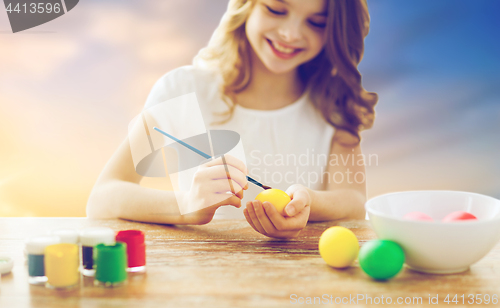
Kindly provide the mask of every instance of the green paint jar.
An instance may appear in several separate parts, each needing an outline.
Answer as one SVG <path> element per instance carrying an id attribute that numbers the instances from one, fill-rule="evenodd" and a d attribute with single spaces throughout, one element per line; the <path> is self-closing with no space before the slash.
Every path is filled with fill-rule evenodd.
<path id="1" fill-rule="evenodd" d="M 126 282 L 127 278 L 127 247 L 125 243 L 117 242 L 112 245 L 100 244 L 96 245 L 94 250 L 95 278 L 94 283 L 99 286 L 110 287 L 114 287 L 119 286 Z"/>

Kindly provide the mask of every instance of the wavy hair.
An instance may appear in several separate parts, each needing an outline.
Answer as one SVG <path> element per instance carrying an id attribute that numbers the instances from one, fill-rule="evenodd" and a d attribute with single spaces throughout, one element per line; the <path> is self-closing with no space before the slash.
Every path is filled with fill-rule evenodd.
<path id="1" fill-rule="evenodd" d="M 313 59 L 299 66 L 298 70 L 301 81 L 309 88 L 310 98 L 313 104 L 322 114 L 326 121 L 338 130 L 346 131 L 355 138 L 357 145 L 360 141 L 360 131 L 372 127 L 375 118 L 374 107 L 379 99 L 376 93 L 366 91 L 361 85 L 361 75 L 357 68 L 363 56 L 364 48 L 364 39 L 369 31 L 369 23 L 370 19 L 366 0 L 328 0 L 328 12 L 326 24 L 326 42 L 322 51 Z M 251 47 L 245 34 L 245 24 L 256 0 L 230 0 L 227 9 L 218 27 L 213 34 L 207 47 L 202 49 L 194 59 L 194 64 L 215 68 L 221 73 L 222 79 L 221 89 L 222 97 L 228 107 L 227 111 L 221 114 L 227 117 L 219 123 L 227 122 L 232 116 L 236 102 L 235 95 L 245 89 L 251 81 L 251 60 L 249 51 Z"/>

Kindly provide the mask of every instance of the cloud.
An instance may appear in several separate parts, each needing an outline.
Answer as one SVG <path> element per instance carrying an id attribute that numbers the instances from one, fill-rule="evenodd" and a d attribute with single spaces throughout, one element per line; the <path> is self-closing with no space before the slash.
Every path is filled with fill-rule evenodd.
<path id="1" fill-rule="evenodd" d="M 0 215 L 13 216 L 34 215 L 39 216 L 84 215 L 88 194 L 101 170 L 126 135 L 127 124 L 142 106 L 154 82 L 169 69 L 188 63 L 203 43 L 179 30 L 179 26 L 174 20 L 139 10 L 135 10 L 118 2 L 85 2 L 68 14 L 40 27 L 40 31 L 56 31 L 51 33 L 0 35 L 0 94 L 1 98 L 0 109 L 0 159 L 9 163 L 0 165 L 0 181 L 4 178 L 4 184 L 0 190 Z M 6 177 L 17 172 L 21 175 L 6 182 Z M 20 174 L 18 170 L 24 170 L 28 166 L 35 166 L 29 172 Z M 214 16 L 214 25 L 219 17 Z"/>
<path id="2" fill-rule="evenodd" d="M 51 76 L 53 72 L 64 66 L 69 60 L 75 58 L 79 51 L 80 45 L 77 41 L 68 37 L 60 38 L 53 34 L 40 35 L 35 34 L 33 35 L 0 35 L 0 46 L 4 46 L 0 50 L 0 56 L 2 68 L 0 77 L 4 82 L 13 77 L 29 77 L 36 80 L 43 80 Z"/>

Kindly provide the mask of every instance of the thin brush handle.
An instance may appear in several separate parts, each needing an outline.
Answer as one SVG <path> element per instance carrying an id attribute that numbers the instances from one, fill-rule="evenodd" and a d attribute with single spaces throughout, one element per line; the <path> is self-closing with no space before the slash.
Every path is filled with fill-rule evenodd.
<path id="1" fill-rule="evenodd" d="M 202 156 L 205 158 L 211 158 L 211 156 L 197 149 L 177 138 L 163 131 L 156 127 L 154 127 L 154 129 L 166 136 L 177 142 L 193 151 Z"/>
<path id="2" fill-rule="evenodd" d="M 196 148 L 171 135 L 163 131 L 156 127 L 154 127 L 154 131 L 155 130 L 166 136 L 171 139 L 177 142 L 207 159 L 213 157 Z M 264 189 L 270 189 L 271 187 L 262 184 L 249 176 L 246 176 L 248 181 Z"/>

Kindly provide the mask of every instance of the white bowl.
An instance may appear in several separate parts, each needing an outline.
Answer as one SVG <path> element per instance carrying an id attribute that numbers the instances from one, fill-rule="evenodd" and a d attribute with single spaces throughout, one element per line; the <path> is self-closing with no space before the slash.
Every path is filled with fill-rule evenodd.
<path id="1" fill-rule="evenodd" d="M 487 254 L 500 239 L 500 200 L 480 194 L 456 191 L 408 191 L 382 195 L 368 200 L 365 207 L 374 230 L 379 238 L 395 241 L 403 248 L 406 258 L 406 264 L 412 269 L 422 272 L 440 274 L 458 273 L 467 270 L 471 264 L 475 263 Z M 453 211 L 466 211 L 476 216 L 478 220 L 444 223 L 440 220 Z M 416 221 L 401 218 L 406 214 L 415 211 L 426 213 L 433 218 L 434 222 L 426 221 Z"/>

